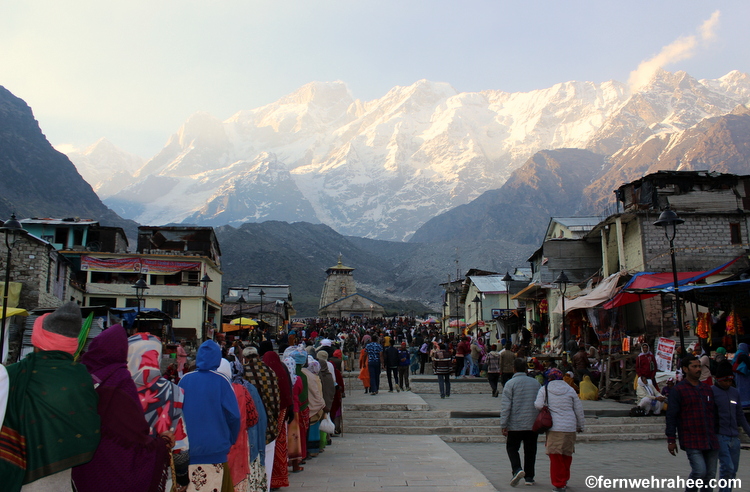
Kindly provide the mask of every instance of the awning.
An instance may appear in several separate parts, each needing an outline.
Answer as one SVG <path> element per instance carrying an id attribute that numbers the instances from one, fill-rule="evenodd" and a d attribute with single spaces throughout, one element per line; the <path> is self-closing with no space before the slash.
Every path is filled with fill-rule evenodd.
<path id="1" fill-rule="evenodd" d="M 661 293 L 661 289 L 665 289 L 673 285 L 673 273 L 669 273 L 639 272 L 634 275 L 610 301 L 604 304 L 603 308 L 610 309 L 631 303 L 636 302 L 653 297 Z M 732 260 L 711 270 L 700 272 L 678 272 L 678 286 L 693 283 L 722 271 L 744 256 L 740 256 Z"/>
<path id="2" fill-rule="evenodd" d="M 18 316 L 16 315 L 24 316 L 28 316 L 29 314 L 25 309 L 8 307 L 6 310 L 6 316 L 9 317 Z M 2 308 L 0 305 L 0 319 L 3 319 L 2 312 Z"/>
<path id="3" fill-rule="evenodd" d="M 599 306 L 611 299 L 617 290 L 617 284 L 622 274 L 618 272 L 601 281 L 592 291 L 585 295 L 565 301 L 565 312 L 567 313 L 577 309 L 585 309 Z M 558 303 L 552 312 L 562 314 L 562 303 L 558 299 Z"/>
<path id="4" fill-rule="evenodd" d="M 549 284 L 531 283 L 516 294 L 511 296 L 511 299 L 528 300 L 537 300 L 546 297 L 543 291 L 551 289 L 557 287 L 553 284 Z"/>

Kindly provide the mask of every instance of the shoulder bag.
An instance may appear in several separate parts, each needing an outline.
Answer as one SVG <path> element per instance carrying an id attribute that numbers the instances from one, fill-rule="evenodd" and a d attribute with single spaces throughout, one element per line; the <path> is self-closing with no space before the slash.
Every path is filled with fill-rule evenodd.
<path id="1" fill-rule="evenodd" d="M 548 390 L 545 385 L 545 404 L 538 414 L 531 430 L 539 434 L 543 433 L 549 430 L 553 426 L 552 417 L 548 405 Z"/>

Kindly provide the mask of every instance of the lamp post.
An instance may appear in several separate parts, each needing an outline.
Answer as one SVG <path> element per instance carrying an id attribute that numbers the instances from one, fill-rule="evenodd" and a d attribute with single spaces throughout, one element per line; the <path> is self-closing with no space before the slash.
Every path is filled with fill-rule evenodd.
<path id="1" fill-rule="evenodd" d="M 203 327 L 204 331 L 208 320 L 208 311 L 207 290 L 207 286 L 212 280 L 207 273 L 199 280 L 203 284 L 204 298 L 204 306 Z"/>
<path id="2" fill-rule="evenodd" d="M 510 311 L 509 307 L 510 293 L 509 284 L 514 278 L 506 271 L 505 276 L 501 280 L 505 283 L 506 291 L 506 309 L 504 319 L 505 317 L 505 338 L 507 344 L 509 340 Z"/>
<path id="3" fill-rule="evenodd" d="M 260 299 L 259 316 L 259 321 L 260 329 L 262 329 L 262 324 L 263 320 L 262 316 L 263 304 L 263 299 L 266 294 L 262 289 L 259 292 Z"/>
<path id="4" fill-rule="evenodd" d="M 565 312 L 565 295 L 567 288 L 567 284 L 571 282 L 562 270 L 560 274 L 554 282 L 554 283 L 558 284 L 558 287 L 561 293 L 562 307 L 562 348 L 563 360 L 565 359 L 566 349 L 566 335 Z"/>
<path id="5" fill-rule="evenodd" d="M 240 310 L 239 317 L 240 321 L 239 325 L 240 337 L 241 339 L 242 333 L 242 310 L 243 310 L 242 306 L 245 302 L 244 296 L 241 295 L 238 299 L 237 302 L 239 305 Z"/>
<path id="6" fill-rule="evenodd" d="M 685 355 L 683 325 L 678 284 L 678 278 L 675 257 L 674 243 L 673 242 L 676 235 L 676 226 L 685 222 L 684 220 L 678 217 L 676 213 L 667 207 L 660 215 L 658 220 L 653 223 L 653 225 L 664 228 L 665 235 L 669 242 L 670 248 L 671 263 L 673 276 L 673 285 L 675 298 L 677 330 L 678 330 L 681 350 L 683 358 Z"/>
<path id="7" fill-rule="evenodd" d="M 0 364 L 4 364 L 5 360 L 4 354 L 6 326 L 7 309 L 9 298 L 9 289 L 11 262 L 11 250 L 15 244 L 17 235 L 23 231 L 21 224 L 16 218 L 15 214 L 12 214 L 10 219 L 6 221 L 0 229 L 4 232 L 5 238 L 5 242 L 7 253 L 5 269 L 5 277 L 3 297 L 2 318 L 2 324 L 0 330 Z M 9 241 L 10 236 L 12 236 L 12 240 Z"/>
<path id="8" fill-rule="evenodd" d="M 475 305 L 475 313 L 476 329 L 478 332 L 479 328 L 479 304 L 481 301 L 477 293 L 472 301 Z"/>
<path id="9" fill-rule="evenodd" d="M 454 296 L 455 294 L 456 316 L 456 333 L 458 336 L 460 325 L 459 300 L 459 295 L 460 291 L 456 285 L 453 290 Z"/>
<path id="10" fill-rule="evenodd" d="M 445 325 L 446 312 L 448 307 L 448 305 L 447 301 L 444 301 L 442 306 L 443 308 L 442 315 L 443 313 L 442 322 L 443 333 L 444 335 L 447 331 Z"/>
<path id="11" fill-rule="evenodd" d="M 131 286 L 136 290 L 137 304 L 137 313 L 136 317 L 137 327 L 137 332 L 140 327 L 140 318 L 139 320 L 141 309 L 141 301 L 143 298 L 145 290 L 149 289 L 149 287 L 141 276 L 134 285 Z"/>

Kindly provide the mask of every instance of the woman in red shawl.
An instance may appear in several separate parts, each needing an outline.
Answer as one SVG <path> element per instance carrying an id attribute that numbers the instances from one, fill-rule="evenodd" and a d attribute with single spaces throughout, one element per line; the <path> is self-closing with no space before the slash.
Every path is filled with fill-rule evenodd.
<path id="1" fill-rule="evenodd" d="M 278 428 L 278 433 L 273 462 L 273 468 L 271 476 L 271 489 L 289 486 L 288 471 L 287 423 L 294 418 L 294 405 L 291 380 L 290 374 L 281 361 L 279 355 L 274 351 L 270 342 L 262 342 L 260 346 L 263 361 L 277 376 L 278 380 L 280 403 L 280 411 L 276 424 Z"/>
<path id="2" fill-rule="evenodd" d="M 152 437 L 144 415 L 135 385 L 127 366 L 128 341 L 126 331 L 119 323 L 102 332 L 91 342 L 89 351 L 80 359 L 93 378 L 99 398 L 98 411 L 101 418 L 101 440 L 92 460 L 88 463 L 72 468 L 72 478 L 77 491 L 82 492 L 159 492 L 164 491 L 170 459 L 170 450 L 174 443 L 172 431 L 168 431 L 157 437 Z"/>

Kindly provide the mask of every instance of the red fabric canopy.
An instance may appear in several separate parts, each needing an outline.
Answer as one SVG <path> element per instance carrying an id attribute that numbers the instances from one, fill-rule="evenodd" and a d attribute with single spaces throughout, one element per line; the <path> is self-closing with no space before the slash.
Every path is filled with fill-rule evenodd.
<path id="1" fill-rule="evenodd" d="M 656 296 L 660 292 L 653 292 L 653 290 L 666 288 L 673 285 L 673 272 L 665 273 L 639 272 L 634 275 L 628 283 L 624 285 L 620 291 L 609 301 L 603 305 L 603 309 L 610 309 Z M 739 256 L 731 261 L 711 270 L 700 272 L 677 272 L 678 285 L 682 285 L 695 282 L 722 271 L 740 259 L 743 256 Z"/>

